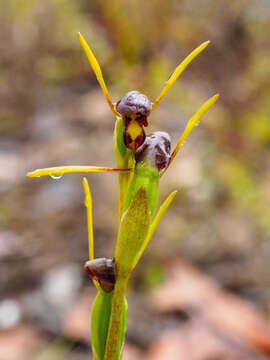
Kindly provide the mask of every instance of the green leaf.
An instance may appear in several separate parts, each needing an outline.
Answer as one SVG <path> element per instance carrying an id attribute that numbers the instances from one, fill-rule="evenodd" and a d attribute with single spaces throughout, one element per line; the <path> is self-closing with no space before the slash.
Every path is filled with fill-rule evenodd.
<path id="1" fill-rule="evenodd" d="M 115 259 L 117 271 L 117 277 L 121 277 L 128 276 L 132 268 L 133 262 L 141 248 L 147 235 L 149 229 L 151 216 L 150 215 L 149 203 L 147 193 L 144 186 L 142 186 L 135 195 L 128 208 L 124 213 L 121 220 L 117 242 L 116 244 Z"/>
<path id="2" fill-rule="evenodd" d="M 94 355 L 94 359 L 100 360 L 104 360 L 105 351 L 110 319 L 111 313 L 112 304 L 113 292 L 107 293 L 103 291 L 99 291 L 96 297 L 92 307 L 91 316 L 91 333 L 92 347 Z M 124 305 L 121 318 L 119 341 L 117 348 L 117 359 L 119 358 L 120 354 L 124 341 L 126 329 L 127 304 L 127 300 L 125 299 Z"/>

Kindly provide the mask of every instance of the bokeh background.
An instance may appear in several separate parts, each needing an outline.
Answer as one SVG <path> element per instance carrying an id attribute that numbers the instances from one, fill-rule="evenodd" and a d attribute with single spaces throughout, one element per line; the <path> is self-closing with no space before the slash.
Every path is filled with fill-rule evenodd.
<path id="1" fill-rule="evenodd" d="M 114 119 L 76 36 L 79 30 L 91 45 L 100 62 L 113 101 L 117 101 L 129 90 L 138 89 L 154 100 L 174 68 L 191 50 L 209 38 L 213 42 L 188 68 L 167 94 L 151 117 L 148 132 L 155 130 L 167 131 L 175 144 L 188 119 L 204 101 L 217 92 L 221 94 L 220 100 L 203 118 L 199 126 L 193 132 L 161 182 L 161 201 L 175 188 L 179 192 L 133 276 L 129 294 L 129 319 L 124 360 L 177 360 L 267 359 L 270 352 L 269 312 L 270 296 L 270 13 L 270 0 L 247 1 L 144 0 L 16 0 L 8 1 L 0 0 L 0 319 L 0 360 L 74 360 L 90 359 L 90 307 L 96 292 L 82 270 L 87 257 L 87 232 L 81 174 L 65 175 L 59 180 L 49 178 L 27 179 L 24 174 L 37 168 L 69 164 L 114 166 L 112 134 Z M 112 257 L 117 231 L 117 177 L 113 174 L 88 174 L 88 179 L 93 193 L 95 249 L 96 256 Z"/>

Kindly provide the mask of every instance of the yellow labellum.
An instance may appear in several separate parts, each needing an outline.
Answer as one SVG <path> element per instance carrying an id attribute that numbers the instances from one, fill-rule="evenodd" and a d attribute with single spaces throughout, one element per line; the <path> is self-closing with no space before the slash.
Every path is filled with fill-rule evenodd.
<path id="1" fill-rule="evenodd" d="M 32 172 L 27 173 L 27 177 L 31 177 L 50 176 L 55 176 L 55 177 L 59 176 L 59 177 L 65 173 L 84 172 L 124 172 L 133 170 L 131 169 L 122 169 L 105 167 L 85 166 L 60 166 L 58 167 L 54 167 L 48 168 L 38 169 Z"/>
<path id="2" fill-rule="evenodd" d="M 115 107 L 112 103 L 109 94 L 107 87 L 105 83 L 101 69 L 99 64 L 94 54 L 89 46 L 81 33 L 79 31 L 78 36 L 78 37 L 83 48 L 86 54 L 90 64 L 94 72 L 103 92 L 110 107 L 112 111 L 115 115 L 119 115 L 115 109 Z"/>
<path id="3" fill-rule="evenodd" d="M 160 175 L 161 177 L 168 168 L 172 162 L 178 152 L 183 145 L 193 128 L 197 125 L 201 118 L 214 104 L 218 99 L 220 94 L 216 94 L 205 102 L 198 110 L 189 120 L 185 128 L 183 133 L 180 138 L 171 155 L 167 168 L 166 167 Z"/>
<path id="4" fill-rule="evenodd" d="M 161 220 L 177 193 L 177 191 L 174 191 L 168 196 L 159 209 L 149 228 L 148 234 L 147 235 L 141 248 L 133 262 L 132 269 L 134 269 L 141 257 L 146 248 L 156 229 Z"/>
<path id="5" fill-rule="evenodd" d="M 181 74 L 194 58 L 198 56 L 210 43 L 210 41 L 206 41 L 192 51 L 176 68 L 173 73 L 170 77 L 165 83 L 164 87 L 161 92 L 157 99 L 155 101 L 152 106 L 152 111 L 154 110 L 168 90 L 174 83 Z"/>
<path id="6" fill-rule="evenodd" d="M 127 131 L 130 136 L 131 136 L 132 140 L 134 140 L 142 133 L 142 129 L 137 120 L 131 120 L 127 127 Z"/>

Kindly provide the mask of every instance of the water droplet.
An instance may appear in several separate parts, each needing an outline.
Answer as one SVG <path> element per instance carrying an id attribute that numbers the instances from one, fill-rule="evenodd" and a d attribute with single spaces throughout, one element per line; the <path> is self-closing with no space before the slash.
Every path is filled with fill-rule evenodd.
<path id="1" fill-rule="evenodd" d="M 55 180 L 57 180 L 62 179 L 60 178 L 64 175 L 61 173 L 57 174 L 59 173 L 54 173 L 56 174 L 51 174 L 50 177 Z"/>

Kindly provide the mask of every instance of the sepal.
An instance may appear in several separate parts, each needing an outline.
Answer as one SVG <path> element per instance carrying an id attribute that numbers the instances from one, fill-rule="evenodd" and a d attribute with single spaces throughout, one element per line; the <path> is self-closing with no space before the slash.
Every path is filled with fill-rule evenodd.
<path id="1" fill-rule="evenodd" d="M 118 115 L 117 110 L 116 112 L 115 107 L 110 98 L 108 90 L 104 80 L 102 72 L 99 64 L 94 54 L 81 33 L 78 33 L 78 37 L 83 48 L 86 54 L 90 64 L 94 72 L 103 92 L 109 105 L 112 112 L 116 115 Z"/>
<path id="2" fill-rule="evenodd" d="M 174 83 L 186 68 L 192 60 L 200 54 L 210 43 L 210 41 L 206 41 L 193 50 L 176 68 L 168 80 L 166 81 L 164 86 L 160 94 L 152 105 L 152 111 L 154 110 L 168 90 Z"/>
<path id="3" fill-rule="evenodd" d="M 61 178 L 63 174 L 67 173 L 96 172 L 117 172 L 115 173 L 124 172 L 128 172 L 132 170 L 133 169 L 127 168 L 123 169 L 123 168 L 99 167 L 95 166 L 79 166 L 76 165 L 72 166 L 61 166 L 46 168 L 40 169 L 27 173 L 26 177 L 33 177 L 50 176 L 54 178 L 55 179 Z"/>
<path id="4" fill-rule="evenodd" d="M 183 145 L 190 133 L 193 129 L 199 122 L 201 118 L 215 103 L 219 98 L 219 94 L 216 94 L 206 101 L 196 112 L 189 120 L 184 130 L 184 131 L 180 137 L 171 155 L 168 165 L 160 174 L 160 176 L 162 176 L 164 172 L 165 172 L 172 162 L 180 149 Z"/>

